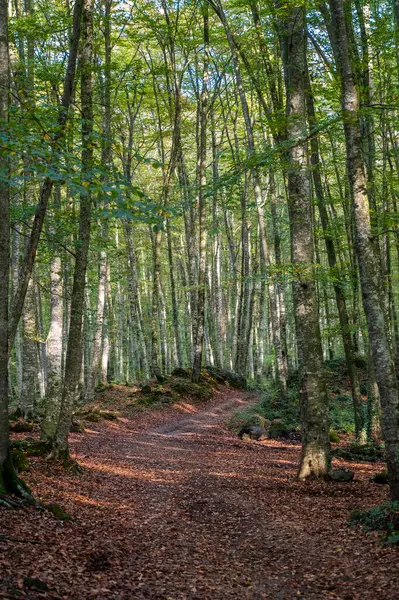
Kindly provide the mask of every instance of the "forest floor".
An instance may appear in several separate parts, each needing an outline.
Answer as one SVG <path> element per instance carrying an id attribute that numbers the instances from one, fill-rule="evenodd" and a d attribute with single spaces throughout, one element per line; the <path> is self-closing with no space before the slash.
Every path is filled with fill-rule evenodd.
<path id="1" fill-rule="evenodd" d="M 356 472 L 352 483 L 315 482 L 299 483 L 294 480 L 300 449 L 299 442 L 239 440 L 222 425 L 234 410 L 257 400 L 255 393 L 222 389 L 215 393 L 214 399 L 200 406 L 188 402 L 111 421 L 91 424 L 84 434 L 71 434 L 71 452 L 84 469 L 80 475 L 72 475 L 40 458 L 30 458 L 31 468 L 24 476 L 36 495 L 44 501 L 60 503 L 73 517 L 73 522 L 61 522 L 49 514 L 28 508 L 17 511 L 0 507 L 0 598 L 131 600 L 224 600 L 245 599 L 289 600 L 294 599 L 395 600 L 399 598 L 399 549 L 380 546 L 377 536 L 347 527 L 347 520 L 351 509 L 378 504 L 388 499 L 387 487 L 369 483 L 369 477 L 381 469 L 381 465 L 365 463 L 347 464 L 341 459 L 334 459 L 334 464 L 348 466 Z M 38 578 L 48 590 L 36 590 L 37 582 L 25 578 Z"/>

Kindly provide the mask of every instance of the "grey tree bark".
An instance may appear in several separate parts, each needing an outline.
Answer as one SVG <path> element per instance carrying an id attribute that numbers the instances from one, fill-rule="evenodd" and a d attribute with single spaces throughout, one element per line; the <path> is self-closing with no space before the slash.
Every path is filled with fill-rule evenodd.
<path id="1" fill-rule="evenodd" d="M 287 155 L 288 199 L 291 240 L 291 257 L 293 272 L 293 295 L 299 364 L 301 379 L 302 447 L 298 476 L 301 481 L 311 477 L 323 477 L 328 473 L 330 462 L 328 400 L 324 371 L 314 270 L 314 250 L 310 195 L 310 175 L 308 166 L 307 143 L 302 141 L 307 130 L 305 84 L 306 86 L 306 14 L 304 6 L 284 6 L 284 18 L 280 22 L 280 40 L 286 93 L 287 135 L 290 145 Z"/>
<path id="2" fill-rule="evenodd" d="M 69 462 L 68 436 L 71 423 L 73 404 L 77 400 L 79 383 L 82 365 L 82 353 L 83 349 L 82 328 L 85 301 L 86 275 L 90 239 L 92 198 L 89 189 L 80 198 L 79 230 L 71 302 L 71 312 L 63 387 L 61 410 L 55 438 L 53 444 L 53 453 L 55 458 Z M 93 158 L 93 147 L 92 143 L 93 121 L 93 0 L 84 0 L 82 19 L 82 47 L 80 60 L 81 74 L 82 145 L 82 179 L 83 183 L 90 181 Z"/>
<path id="3" fill-rule="evenodd" d="M 383 435 L 385 441 L 390 490 L 392 499 L 399 500 L 399 407 L 398 386 L 388 333 L 388 327 L 380 283 L 380 260 L 376 250 L 370 216 L 370 210 L 365 169 L 362 153 L 362 143 L 359 116 L 359 98 L 355 83 L 351 61 L 344 5 L 342 0 L 329 0 L 334 32 L 338 48 L 337 56 L 342 90 L 342 104 L 347 160 L 348 175 L 353 208 L 355 231 L 355 243 L 359 266 L 362 296 L 373 357 L 383 413 Z"/>

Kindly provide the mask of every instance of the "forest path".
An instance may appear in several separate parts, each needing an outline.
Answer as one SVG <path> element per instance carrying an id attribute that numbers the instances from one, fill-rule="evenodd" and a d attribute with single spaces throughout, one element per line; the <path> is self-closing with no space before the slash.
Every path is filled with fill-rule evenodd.
<path id="1" fill-rule="evenodd" d="M 241 440 L 226 431 L 222 424 L 233 410 L 257 399 L 255 394 L 224 389 L 212 401 L 198 409 L 189 404 L 159 412 L 94 426 L 85 435 L 71 435 L 74 455 L 85 468 L 83 475 L 72 476 L 38 461 L 27 478 L 41 498 L 61 503 L 76 518 L 76 524 L 64 524 L 29 508 L 20 519 L 21 513 L 0 512 L 0 529 L 7 536 L 34 540 L 41 543 L 33 545 L 4 541 L 0 556 L 0 574 L 4 573 L 0 593 L 3 598 L 54 598 L 112 600 L 221 600 L 362 599 L 397 600 L 399 585 L 397 550 L 379 547 L 375 537 L 347 528 L 347 519 L 351 508 L 374 505 L 387 499 L 387 489 L 369 484 L 368 479 L 379 467 L 362 464 L 356 465 L 356 479 L 352 484 L 316 483 L 299 484 L 294 479 L 300 448 L 296 443 Z M 49 584 L 50 592 L 40 593 L 22 588 L 22 577 L 37 577 Z M 9 595 L 12 584 L 16 589 L 15 595 Z"/>

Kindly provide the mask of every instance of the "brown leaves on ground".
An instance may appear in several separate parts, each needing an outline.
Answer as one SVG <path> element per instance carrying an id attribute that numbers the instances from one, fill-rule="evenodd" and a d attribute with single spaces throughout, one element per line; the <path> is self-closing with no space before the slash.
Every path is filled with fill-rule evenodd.
<path id="1" fill-rule="evenodd" d="M 15 511 L 0 508 L 0 598 L 166 600 L 293 599 L 396 600 L 399 595 L 398 549 L 381 547 L 376 536 L 348 528 L 347 519 L 352 508 L 373 506 L 387 500 L 388 488 L 374 485 L 367 480 L 382 466 L 363 463 L 349 464 L 356 474 L 355 481 L 343 484 L 318 482 L 298 483 L 294 479 L 300 448 L 297 443 L 239 440 L 220 426 L 232 410 L 256 399 L 246 392 L 224 390 L 202 408 L 188 403 L 113 421 L 92 423 L 86 433 L 70 435 L 73 457 L 85 468 L 83 474 L 74 476 L 40 458 L 30 458 L 31 468 L 25 479 L 44 502 L 58 502 L 73 517 L 74 522 L 60 522 L 47 512 L 41 513 L 31 508 Z M 335 466 L 349 466 L 341 459 L 334 459 Z"/>

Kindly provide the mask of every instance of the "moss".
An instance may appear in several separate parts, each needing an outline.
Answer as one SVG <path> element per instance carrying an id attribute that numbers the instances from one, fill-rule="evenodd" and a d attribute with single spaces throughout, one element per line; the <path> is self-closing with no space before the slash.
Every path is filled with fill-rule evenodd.
<path id="1" fill-rule="evenodd" d="M 19 478 L 12 462 L 11 451 L 2 467 L 0 467 L 0 492 L 4 494 L 14 494 L 19 497 L 24 499 L 24 501 L 30 504 L 35 504 L 35 501 L 31 494 L 31 490 L 23 480 Z"/>
<path id="2" fill-rule="evenodd" d="M 51 448 L 49 442 L 39 440 L 35 440 L 32 438 L 27 438 L 24 440 L 17 440 L 12 443 L 12 447 L 24 451 L 27 456 L 44 456 L 49 453 Z"/>
<path id="3" fill-rule="evenodd" d="M 233 372 L 207 365 L 206 370 L 217 382 L 222 384 L 226 384 L 235 389 L 247 389 L 247 382 L 245 377 Z"/>
<path id="4" fill-rule="evenodd" d="M 82 433 L 85 431 L 85 427 L 84 426 L 81 422 L 76 420 L 72 420 L 70 428 L 70 432 L 73 433 Z"/>
<path id="5" fill-rule="evenodd" d="M 386 471 L 382 471 L 382 472 L 374 474 L 369 480 L 370 482 L 384 485 L 389 483 L 388 473 Z"/>
<path id="6" fill-rule="evenodd" d="M 102 410 L 101 412 L 100 410 L 100 415 L 103 419 L 108 420 L 117 420 L 118 418 L 118 414 L 114 411 L 108 411 Z"/>
<path id="7" fill-rule="evenodd" d="M 172 372 L 171 375 L 175 377 L 186 378 L 191 378 L 192 371 L 193 370 L 180 367 L 176 367 Z"/>
<path id="8" fill-rule="evenodd" d="M 356 461 L 360 461 L 375 462 L 385 457 L 383 449 L 373 446 L 369 445 L 361 446 L 353 445 L 348 448 L 337 448 L 332 451 L 332 455 L 349 460 Z"/>
<path id="9" fill-rule="evenodd" d="M 336 431 L 332 430 L 330 430 L 329 434 L 330 442 L 334 443 L 338 443 L 340 442 L 340 438 Z"/>
<path id="10" fill-rule="evenodd" d="M 45 504 L 43 505 L 46 510 L 54 515 L 58 520 L 65 521 L 72 521 L 72 518 L 59 504 L 55 503 L 48 503 L 50 504 Z"/>
<path id="11" fill-rule="evenodd" d="M 273 439 L 286 438 L 289 436 L 292 430 L 286 426 L 283 422 L 272 422 L 269 429 L 269 438 Z"/>
<path id="12" fill-rule="evenodd" d="M 30 432 L 32 431 L 34 426 L 33 423 L 25 421 L 26 420 L 19 420 L 12 424 L 10 426 L 10 431 L 12 431 L 16 433 L 21 433 Z"/>
<path id="13" fill-rule="evenodd" d="M 15 469 L 17 473 L 20 473 L 29 470 L 29 463 L 25 454 L 22 450 L 14 447 L 11 451 L 11 459 Z"/>
<path id="14" fill-rule="evenodd" d="M 22 414 L 19 408 L 16 409 L 16 410 L 9 414 L 9 420 L 10 422 L 19 420 L 22 416 Z"/>
<path id="15" fill-rule="evenodd" d="M 202 400 L 207 400 L 213 398 L 213 391 L 211 387 L 206 382 L 198 383 L 194 383 L 190 381 L 183 379 L 178 379 L 171 384 L 171 389 L 181 396 L 190 396 L 197 399 Z"/>

